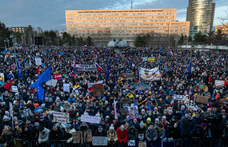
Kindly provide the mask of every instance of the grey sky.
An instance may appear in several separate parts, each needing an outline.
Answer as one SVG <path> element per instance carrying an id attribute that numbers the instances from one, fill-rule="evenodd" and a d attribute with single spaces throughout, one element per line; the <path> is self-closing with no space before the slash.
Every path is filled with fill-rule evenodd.
<path id="1" fill-rule="evenodd" d="M 16 26 L 25 26 L 29 24 L 36 28 L 39 26 L 44 30 L 51 30 L 49 29 L 58 30 L 66 30 L 65 19 L 65 10 L 81 10 L 90 9 L 88 10 L 97 9 L 129 9 L 131 6 L 131 1 L 133 2 L 133 9 L 146 8 L 177 8 L 177 20 L 182 21 L 186 21 L 186 12 L 188 4 L 188 0 L 6 0 L 1 0 L 0 9 L 0 21 L 4 23 L 7 27 Z M 228 10 L 228 0 L 213 0 L 216 4 L 214 26 L 222 24 L 218 18 L 225 15 L 225 10 Z"/>

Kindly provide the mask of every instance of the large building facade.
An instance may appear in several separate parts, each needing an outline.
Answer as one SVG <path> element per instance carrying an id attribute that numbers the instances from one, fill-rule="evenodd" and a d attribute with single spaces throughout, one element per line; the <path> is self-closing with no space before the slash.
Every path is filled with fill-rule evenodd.
<path id="1" fill-rule="evenodd" d="M 215 3 L 213 3 L 213 0 L 189 0 L 189 4 L 187 8 L 187 15 L 186 20 L 189 21 L 190 21 L 190 31 L 189 35 L 193 37 L 194 37 L 195 34 L 200 31 L 204 34 L 205 34 L 208 32 L 212 31 L 213 25 L 214 15 L 215 7 Z"/>
<path id="2" fill-rule="evenodd" d="M 18 32 L 24 34 L 24 32 L 28 29 L 29 25 L 25 26 L 27 27 L 11 27 L 10 30 L 14 32 Z"/>
<path id="3" fill-rule="evenodd" d="M 86 38 L 87 36 L 91 36 L 93 40 L 94 46 L 102 46 L 106 45 L 108 41 L 113 40 L 123 40 L 128 42 L 130 46 L 134 46 L 134 40 L 138 34 L 149 34 L 153 33 L 160 34 L 160 36 L 165 35 L 179 35 L 183 34 L 188 36 L 189 32 L 190 22 L 188 21 L 176 21 L 176 9 L 123 9 L 121 10 L 66 10 L 65 14 L 66 20 L 66 28 L 68 33 L 73 34 L 77 37 L 81 37 Z"/>

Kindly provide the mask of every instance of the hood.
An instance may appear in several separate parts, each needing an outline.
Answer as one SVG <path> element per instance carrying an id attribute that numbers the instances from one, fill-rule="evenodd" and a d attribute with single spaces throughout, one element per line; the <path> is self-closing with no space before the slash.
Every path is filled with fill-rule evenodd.
<path id="1" fill-rule="evenodd" d="M 135 132 L 136 129 L 134 125 L 132 125 L 129 129 L 129 130 L 133 129 Z"/>
<path id="2" fill-rule="evenodd" d="M 84 129 L 88 130 L 89 128 L 87 123 L 83 122 L 82 122 L 79 127 L 80 130 L 84 130 Z"/>
<path id="3" fill-rule="evenodd" d="M 222 119 L 223 115 L 220 113 L 219 112 L 216 116 L 218 119 L 218 121 L 222 121 Z"/>
<path id="4" fill-rule="evenodd" d="M 212 102 L 207 103 L 209 104 L 209 108 L 213 107 L 212 106 Z"/>

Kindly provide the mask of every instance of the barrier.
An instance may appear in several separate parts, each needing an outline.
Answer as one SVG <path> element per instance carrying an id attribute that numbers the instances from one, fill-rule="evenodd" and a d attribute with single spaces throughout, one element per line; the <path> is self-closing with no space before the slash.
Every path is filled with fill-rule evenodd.
<path id="1" fill-rule="evenodd" d="M 14 145 L 15 143 L 17 147 L 48 147 L 52 146 L 47 142 L 47 143 L 38 144 L 38 142 L 33 140 L 34 141 L 30 141 L 22 139 L 14 138 Z M 212 145 L 211 138 L 209 137 L 201 138 L 197 137 L 193 137 L 192 140 L 192 147 L 212 147 Z M 79 144 L 67 143 L 67 141 L 65 140 L 61 140 L 60 143 L 61 143 L 61 147 L 91 147 L 94 146 L 90 143 Z M 162 144 L 165 143 L 167 145 L 163 146 L 161 147 L 181 147 L 179 143 L 181 143 L 181 139 L 177 139 L 170 141 L 168 138 L 168 142 L 173 142 L 174 144 L 169 144 L 165 141 L 163 140 Z M 220 147 L 228 147 L 228 136 L 224 137 L 223 137 L 220 143 Z M 113 145 L 108 144 L 108 147 L 117 147 L 117 144 Z M 175 146 L 175 143 L 175 142 L 180 141 L 178 144 L 178 146 Z M 138 141 L 136 141 L 136 146 L 138 146 Z"/>

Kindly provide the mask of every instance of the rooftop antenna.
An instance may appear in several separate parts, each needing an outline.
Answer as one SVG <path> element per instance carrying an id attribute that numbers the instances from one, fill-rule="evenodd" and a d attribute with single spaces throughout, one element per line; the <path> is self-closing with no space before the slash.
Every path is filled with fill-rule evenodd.
<path id="1" fill-rule="evenodd" d="M 132 8 L 132 1 L 131 3 L 131 10 Z"/>

